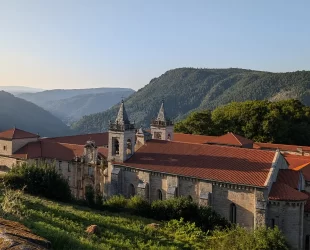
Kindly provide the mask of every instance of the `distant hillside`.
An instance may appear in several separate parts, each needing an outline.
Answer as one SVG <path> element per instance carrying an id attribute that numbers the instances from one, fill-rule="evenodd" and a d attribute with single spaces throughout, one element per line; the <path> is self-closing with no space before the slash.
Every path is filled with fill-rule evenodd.
<path id="1" fill-rule="evenodd" d="M 103 93 L 95 94 L 88 94 L 80 95 L 65 99 L 54 101 L 50 101 L 43 105 L 45 109 L 61 119 L 63 121 L 69 124 L 80 119 L 85 115 L 91 114 L 104 111 L 108 109 L 120 101 L 124 96 L 124 99 L 135 92 L 132 90 L 125 91 L 119 91 Z"/>
<path id="2" fill-rule="evenodd" d="M 70 129 L 61 121 L 48 112 L 32 103 L 16 97 L 9 93 L 0 90 L 0 131 L 6 130 L 11 128 L 15 126 L 18 128 L 34 133 L 38 133 L 42 136 L 56 136 L 70 134 Z"/>
<path id="3" fill-rule="evenodd" d="M 126 88 L 90 88 L 88 89 L 61 89 L 47 90 L 42 92 L 34 93 L 28 93 L 20 94 L 18 97 L 22 98 L 26 100 L 34 103 L 44 108 L 47 102 L 54 101 L 62 100 L 67 98 L 71 98 L 75 96 L 87 94 L 95 94 L 111 92 L 124 91 L 133 91 L 132 89 Z"/>
<path id="4" fill-rule="evenodd" d="M 33 93 L 37 92 L 44 91 L 43 89 L 34 88 L 30 87 L 18 86 L 0 86 L 0 91 L 2 90 L 9 93 L 16 95 L 18 95 L 24 93 Z"/>
<path id="5" fill-rule="evenodd" d="M 226 104 L 232 101 L 259 100 L 265 99 L 276 100 L 295 98 L 301 100 L 305 105 L 310 105 L 310 71 L 301 71 L 285 73 L 274 73 L 241 69 L 206 69 L 181 68 L 168 71 L 159 77 L 151 80 L 149 84 L 132 95 L 125 102 L 127 111 L 131 120 L 148 127 L 151 119 L 155 116 L 159 109 L 161 100 L 165 100 L 167 114 L 174 120 L 178 120 L 185 117 L 190 111 L 205 109 L 213 109 L 221 105 Z M 97 132 L 106 130 L 108 126 L 108 121 L 115 119 L 119 104 L 106 111 L 84 117 L 72 126 L 79 132 Z"/>

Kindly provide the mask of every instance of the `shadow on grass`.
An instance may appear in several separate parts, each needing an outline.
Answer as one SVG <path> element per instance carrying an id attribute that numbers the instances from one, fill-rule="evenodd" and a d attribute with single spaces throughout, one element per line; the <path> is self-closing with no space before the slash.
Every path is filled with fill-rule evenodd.
<path id="1" fill-rule="evenodd" d="M 148 222 L 153 222 L 153 220 L 143 219 L 132 216 L 117 214 L 118 215 L 99 211 L 95 213 L 93 210 L 77 206 L 69 206 L 79 210 L 76 212 L 84 212 L 93 213 L 97 216 L 103 216 L 102 220 L 84 218 L 80 216 L 68 211 L 68 208 L 59 206 L 56 209 L 39 201 L 34 202 L 28 199 L 25 203 L 28 208 L 38 211 L 47 212 L 52 216 L 44 216 L 44 214 L 34 213 L 28 218 L 24 220 L 24 223 L 32 229 L 36 233 L 41 236 L 49 239 L 52 243 L 53 248 L 58 249 L 103 249 L 97 245 L 105 244 L 113 248 L 120 249 L 128 248 L 137 249 L 139 248 L 139 242 L 146 244 L 150 241 L 158 243 L 162 247 L 167 248 L 190 249 L 182 243 L 169 240 L 167 235 L 157 233 L 157 232 L 150 233 L 143 230 L 145 225 Z M 125 228 L 121 225 L 114 224 L 108 220 L 105 216 L 110 217 L 112 220 L 116 217 L 124 218 L 124 220 L 135 220 L 139 219 L 139 223 L 141 223 L 141 228 L 136 230 Z M 101 231 L 101 237 L 99 238 L 95 236 L 89 237 L 84 231 L 89 224 L 94 224 L 98 225 Z M 70 225 L 65 224 L 67 219 L 78 224 L 74 224 L 79 228 L 72 228 L 72 224 Z M 60 221 L 63 217 L 64 223 L 55 220 L 57 216 Z M 126 248 L 122 241 L 126 238 Z"/>

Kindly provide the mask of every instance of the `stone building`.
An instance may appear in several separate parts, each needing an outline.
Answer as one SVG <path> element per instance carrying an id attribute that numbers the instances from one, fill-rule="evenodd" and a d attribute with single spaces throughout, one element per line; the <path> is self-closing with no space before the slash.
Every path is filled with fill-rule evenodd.
<path id="1" fill-rule="evenodd" d="M 139 195 L 148 201 L 162 200 L 180 196 L 188 197 L 202 206 L 210 206 L 216 211 L 227 219 L 250 229 L 263 225 L 272 227 L 277 226 L 283 231 L 293 249 L 310 249 L 310 157 L 294 154 L 294 148 L 298 146 L 265 147 L 233 133 L 228 133 L 219 137 L 180 134 L 173 131 L 173 122 L 167 118 L 163 102 L 160 108 L 157 118 L 151 121 L 150 131 L 146 131 L 142 128 L 136 129 L 134 124 L 130 122 L 123 101 L 115 121 L 110 123 L 109 132 L 94 134 L 48 138 L 41 138 L 37 135 L 16 129 L 0 132 L 0 170 L 4 173 L 20 162 L 42 160 L 53 163 L 58 171 L 68 180 L 73 194 L 78 198 L 84 198 L 86 185 L 91 185 L 105 196 L 120 194 L 127 196 Z"/>
<path id="2" fill-rule="evenodd" d="M 103 171 L 107 168 L 107 157 L 108 151 L 107 144 L 108 133 L 86 135 L 51 138 L 39 138 L 39 136 L 16 128 L 0 133 L 0 173 L 4 173 L 14 166 L 27 161 L 36 161 L 41 160 L 53 164 L 58 172 L 62 174 L 68 181 L 73 195 L 79 199 L 84 199 L 85 190 L 86 186 L 90 185 L 104 194 L 104 187 L 107 171 Z M 99 147 L 91 138 L 99 142 Z"/>
<path id="3" fill-rule="evenodd" d="M 309 187 L 303 172 L 297 169 L 289 169 L 289 164 L 283 154 L 279 151 L 253 149 L 253 142 L 240 136 L 229 133 L 221 137 L 209 138 L 209 143 L 189 143 L 185 141 L 173 141 L 173 123 L 167 119 L 163 104 L 160 109 L 158 116 L 151 124 L 151 131 L 152 139 L 143 139 L 143 133 L 139 134 L 138 147 L 133 146 L 135 135 L 134 124 L 130 123 L 123 103 L 122 102 L 116 121 L 110 124 L 109 134 L 108 179 L 107 194 L 112 195 L 121 194 L 127 196 L 140 195 L 148 201 L 161 200 L 181 196 L 188 197 L 203 206 L 210 206 L 220 214 L 232 222 L 237 223 L 248 228 L 254 228 L 264 225 L 272 227 L 277 226 L 283 231 L 293 249 L 309 249 L 310 222 L 309 211 Z"/>

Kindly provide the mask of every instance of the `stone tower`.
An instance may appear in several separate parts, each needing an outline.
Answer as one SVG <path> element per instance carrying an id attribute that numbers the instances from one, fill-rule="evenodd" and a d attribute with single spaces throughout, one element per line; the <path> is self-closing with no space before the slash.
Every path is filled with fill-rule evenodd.
<path id="1" fill-rule="evenodd" d="M 164 104 L 164 102 L 162 102 L 157 118 L 152 121 L 151 126 L 151 131 L 152 137 L 153 139 L 166 140 L 173 140 L 174 127 L 173 122 L 169 119 L 167 117 L 165 113 Z"/>
<path id="2" fill-rule="evenodd" d="M 109 137 L 108 156 L 108 160 L 122 163 L 132 156 L 134 152 L 135 140 L 135 128 L 134 124 L 130 123 L 126 110 L 125 111 L 124 101 L 122 100 L 120 108 L 118 114 L 114 123 L 110 122 L 109 127 Z"/>

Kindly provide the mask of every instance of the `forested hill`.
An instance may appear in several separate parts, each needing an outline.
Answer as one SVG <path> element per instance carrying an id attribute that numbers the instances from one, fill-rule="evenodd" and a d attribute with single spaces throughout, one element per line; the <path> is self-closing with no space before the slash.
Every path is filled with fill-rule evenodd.
<path id="1" fill-rule="evenodd" d="M 34 133 L 38 133 L 42 136 L 52 136 L 67 135 L 71 133 L 70 129 L 61 121 L 48 112 L 32 103 L 16 97 L 4 91 L 0 91 L 0 132 L 14 127 L 15 126 L 20 129 L 26 130 L 26 131 Z"/>
<path id="2" fill-rule="evenodd" d="M 165 99 L 166 110 L 167 114 L 174 120 L 182 119 L 192 111 L 204 109 L 213 109 L 221 105 L 229 103 L 233 101 L 256 100 L 266 99 L 273 100 L 280 100 L 292 98 L 299 99 L 306 105 L 310 105 L 310 71 L 301 71 L 285 73 L 276 73 L 238 69 L 206 69 L 181 68 L 168 71 L 159 77 L 151 80 L 149 84 L 135 93 L 125 100 L 126 108 L 131 121 L 135 121 L 137 125 L 141 124 L 148 128 L 151 118 L 155 117 L 159 109 L 162 99 Z M 84 117 L 72 126 L 79 132 L 97 132 L 107 130 L 108 121 L 115 119 L 119 105 L 117 105 L 106 111 Z"/>

